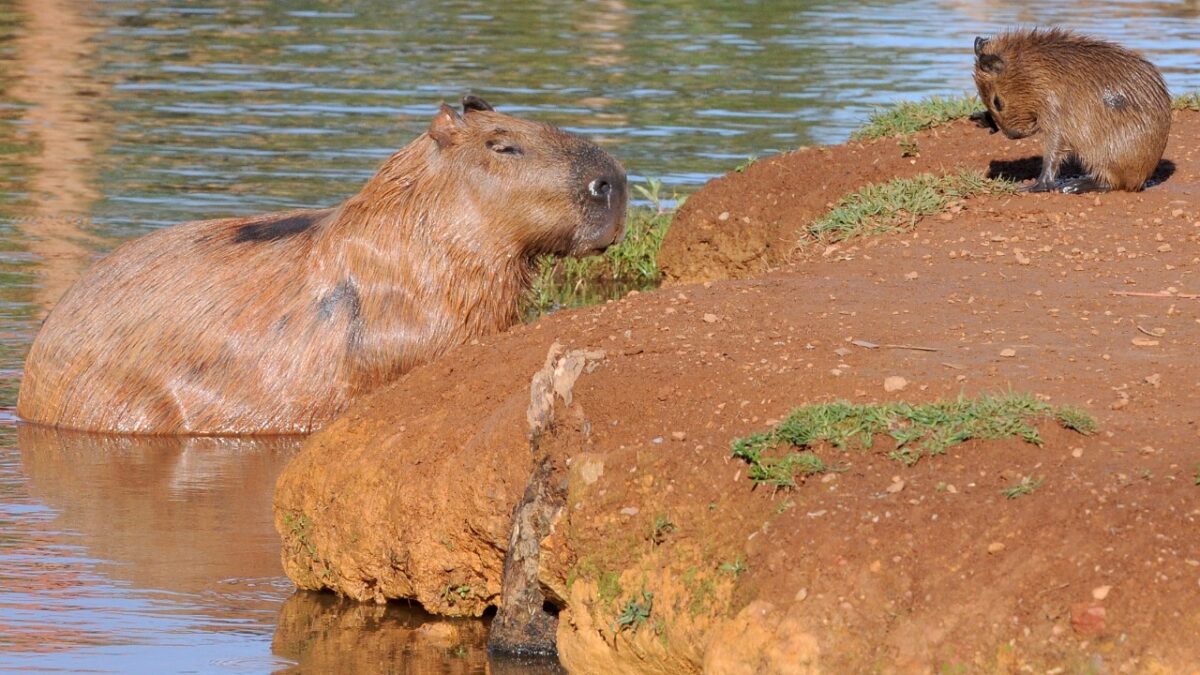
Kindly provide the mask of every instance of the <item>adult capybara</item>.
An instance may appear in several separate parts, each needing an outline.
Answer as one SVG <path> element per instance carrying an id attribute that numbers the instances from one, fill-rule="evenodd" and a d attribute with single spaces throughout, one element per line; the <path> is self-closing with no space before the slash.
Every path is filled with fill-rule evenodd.
<path id="1" fill-rule="evenodd" d="M 1077 193 L 1099 190 L 1140 190 L 1155 171 L 1166 146 L 1171 120 L 1171 100 L 1160 72 L 1140 55 L 1114 44 L 1055 28 L 1009 31 L 990 38 L 975 38 L 975 80 L 990 123 L 1014 140 L 1040 132 L 1046 137 L 1040 177 L 1026 191 L 1059 191 Z M 1070 157 L 1078 159 L 1087 175 L 1069 180 L 1058 180 L 1060 165 Z"/>
<path id="2" fill-rule="evenodd" d="M 623 238 L 627 201 L 626 178 L 622 166 L 592 143 L 552 127 L 503 115 L 478 97 L 463 99 L 463 115 L 443 104 L 426 132 L 389 158 L 359 193 L 333 208 L 189 223 L 167 228 L 122 245 L 86 272 L 49 314 L 27 358 L 16 411 L 25 420 L 75 429 L 125 433 L 239 434 L 309 432 L 343 410 L 352 399 L 470 339 L 507 328 L 519 320 L 519 299 L 530 285 L 532 260 L 544 253 L 581 256 L 599 252 Z"/>

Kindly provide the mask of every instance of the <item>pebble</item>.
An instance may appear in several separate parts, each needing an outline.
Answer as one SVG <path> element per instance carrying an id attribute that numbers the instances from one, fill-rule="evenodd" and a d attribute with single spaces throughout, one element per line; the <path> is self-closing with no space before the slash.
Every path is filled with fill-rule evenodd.
<path id="1" fill-rule="evenodd" d="M 707 323 L 714 323 L 719 319 L 716 315 L 711 313 L 707 313 L 703 315 L 703 320 Z"/>
<path id="2" fill-rule="evenodd" d="M 900 391 L 906 388 L 909 384 L 906 378 L 899 376 L 890 376 L 884 379 L 883 386 L 886 392 L 893 392 Z"/>
<path id="3" fill-rule="evenodd" d="M 718 217 L 719 222 L 720 221 L 726 221 L 728 220 L 730 216 L 729 212 L 722 212 Z"/>
<path id="4" fill-rule="evenodd" d="M 905 280 L 915 280 L 919 278 L 919 274 L 915 270 L 904 275 Z"/>
<path id="5" fill-rule="evenodd" d="M 1008 358 L 1015 357 L 1016 353 L 1014 349 L 1010 348 L 1006 348 L 1000 352 L 1000 356 Z"/>
<path id="6" fill-rule="evenodd" d="M 797 592 L 794 598 L 796 602 L 804 601 L 808 596 L 808 592 L 806 588 L 800 588 Z"/>
<path id="7" fill-rule="evenodd" d="M 630 507 L 625 507 L 620 510 L 620 514 L 627 516 L 633 516 L 637 515 L 640 511 L 639 507 L 632 506 L 628 506 Z"/>
<path id="8" fill-rule="evenodd" d="M 894 494 L 898 493 L 904 489 L 906 485 L 906 481 L 899 479 L 894 479 L 894 482 L 886 488 L 886 492 Z"/>
<path id="9" fill-rule="evenodd" d="M 1078 458 L 1082 457 L 1083 453 L 1083 447 L 1078 447 L 1073 449 L 1071 454 L 1073 458 Z"/>
<path id="10" fill-rule="evenodd" d="M 1105 600 L 1112 588 L 1110 585 L 1098 586 L 1092 590 L 1092 596 L 1095 600 L 1100 601 Z"/>
<path id="11" fill-rule="evenodd" d="M 1156 388 L 1160 385 L 1161 381 L 1161 374 L 1155 373 L 1144 378 L 1145 382 Z"/>
<path id="12" fill-rule="evenodd" d="M 1002 551 L 1006 548 L 1005 544 L 998 542 L 994 542 L 989 544 L 986 551 L 990 554 L 998 553 Z"/>
<path id="13" fill-rule="evenodd" d="M 671 436 L 673 440 L 681 442 L 686 440 L 686 432 L 680 431 L 672 432 Z"/>

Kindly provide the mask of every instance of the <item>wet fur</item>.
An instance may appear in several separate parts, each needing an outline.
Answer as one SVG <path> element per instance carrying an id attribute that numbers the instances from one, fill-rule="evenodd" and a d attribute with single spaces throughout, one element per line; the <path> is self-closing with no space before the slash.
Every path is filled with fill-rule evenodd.
<path id="1" fill-rule="evenodd" d="M 1055 189 L 1059 166 L 1071 156 L 1078 158 L 1089 177 L 1067 191 L 1094 189 L 1140 190 L 1155 171 L 1165 149 L 1171 121 L 1171 99 L 1161 75 L 1153 65 L 1135 53 L 1117 45 L 1057 29 L 1014 30 L 986 40 L 977 38 L 975 80 L 989 117 L 999 129 L 1014 139 L 1040 133 L 1046 138 L 1042 175 L 1032 189 Z M 994 94 L 999 96 L 1001 107 L 995 106 Z"/>
<path id="2" fill-rule="evenodd" d="M 472 102 L 461 118 L 444 108 L 430 130 L 391 157 L 359 193 L 336 208 L 182 224 L 130 241 L 97 263 L 63 298 L 48 317 L 27 358 L 17 411 L 26 420 L 75 429 L 131 433 L 287 433 L 312 431 L 343 410 L 352 399 L 474 337 L 499 331 L 518 322 L 518 301 L 530 284 L 532 259 L 541 253 L 580 254 L 605 247 L 624 236 L 625 171 L 593 144 L 553 128 L 501 115 Z M 592 175 L 610 176 L 615 190 L 606 200 L 589 199 L 578 184 Z M 496 154 L 489 144 L 497 139 L 522 149 L 522 156 Z"/>

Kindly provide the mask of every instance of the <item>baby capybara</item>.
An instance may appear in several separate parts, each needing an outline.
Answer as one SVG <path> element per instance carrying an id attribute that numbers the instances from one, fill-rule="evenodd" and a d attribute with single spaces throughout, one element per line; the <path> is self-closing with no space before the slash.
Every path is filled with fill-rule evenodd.
<path id="1" fill-rule="evenodd" d="M 1171 118 L 1171 99 L 1159 71 L 1141 56 L 1118 45 L 1055 28 L 1011 31 L 989 38 L 975 38 L 976 59 L 974 76 L 980 97 L 987 109 L 984 118 L 1013 140 L 1040 132 L 1046 137 L 1040 178 L 1025 190 L 1076 192 L 1141 189 L 1157 168 L 1167 142 Z M 1058 180 L 1060 165 L 1070 157 L 1078 159 L 1087 175 L 1069 180 Z"/>
<path id="2" fill-rule="evenodd" d="M 544 253 L 581 256 L 599 252 L 624 238 L 627 192 L 624 168 L 596 145 L 550 126 L 502 115 L 478 97 L 467 96 L 461 114 L 443 104 L 426 132 L 390 157 L 359 193 L 333 208 L 189 223 L 167 228 L 122 245 L 89 270 L 50 312 L 27 357 L 17 411 L 25 420 L 75 429 L 128 433 L 240 434 L 309 432 L 342 411 L 352 399 L 470 339 L 510 327 L 519 320 L 519 299 L 530 286 L 532 260 Z"/>

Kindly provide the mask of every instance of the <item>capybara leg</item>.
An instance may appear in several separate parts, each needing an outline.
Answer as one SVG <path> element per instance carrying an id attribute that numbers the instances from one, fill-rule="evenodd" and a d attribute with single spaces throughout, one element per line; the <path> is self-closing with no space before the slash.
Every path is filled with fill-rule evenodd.
<path id="1" fill-rule="evenodd" d="M 1091 192 L 1107 192 L 1111 189 L 1105 184 L 1092 177 L 1080 177 L 1061 181 L 1061 192 L 1071 194 L 1081 194 Z"/>
<path id="2" fill-rule="evenodd" d="M 1041 172 L 1036 182 L 1021 189 L 1022 192 L 1049 192 L 1058 191 L 1059 187 L 1057 179 L 1059 168 L 1066 155 L 1061 146 L 1060 140 L 1057 135 L 1052 135 L 1046 139 Z"/>

